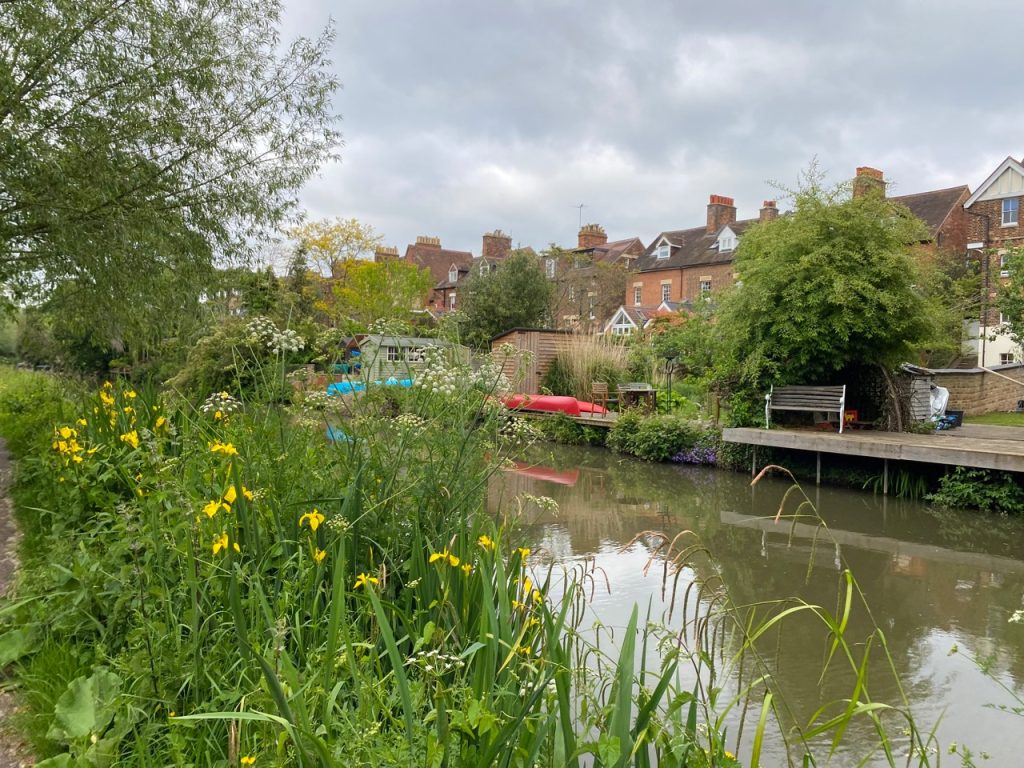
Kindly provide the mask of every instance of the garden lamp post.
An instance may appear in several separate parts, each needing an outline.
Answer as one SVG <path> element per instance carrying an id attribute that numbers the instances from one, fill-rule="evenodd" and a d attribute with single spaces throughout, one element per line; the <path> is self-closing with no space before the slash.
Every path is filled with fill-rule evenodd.
<path id="1" fill-rule="evenodd" d="M 666 365 L 668 377 L 667 408 L 668 412 L 671 413 L 673 409 L 672 384 L 672 375 L 677 359 L 674 355 L 666 358 Z"/>

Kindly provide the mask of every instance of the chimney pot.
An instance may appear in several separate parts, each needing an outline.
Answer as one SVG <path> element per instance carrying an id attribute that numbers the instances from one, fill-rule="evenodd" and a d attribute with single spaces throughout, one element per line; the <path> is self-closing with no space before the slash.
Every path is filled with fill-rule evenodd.
<path id="1" fill-rule="evenodd" d="M 736 210 L 733 198 L 721 195 L 711 194 L 707 208 L 707 234 L 715 234 L 724 226 L 736 222 Z"/>
<path id="2" fill-rule="evenodd" d="M 860 197 L 870 191 L 879 191 L 884 198 L 885 195 L 885 184 L 884 175 L 881 170 L 867 166 L 861 166 L 856 169 L 856 175 L 854 179 L 852 193 L 854 197 Z"/>
<path id="3" fill-rule="evenodd" d="M 497 229 L 492 232 L 485 233 L 482 238 L 481 258 L 486 258 L 492 263 L 507 258 L 511 251 L 511 236 L 506 234 L 500 229 Z"/>
<path id="4" fill-rule="evenodd" d="M 603 244 L 607 243 L 608 237 L 603 227 L 598 224 L 585 224 L 580 229 L 578 233 L 578 249 L 590 249 Z"/>
<path id="5" fill-rule="evenodd" d="M 778 217 L 778 211 L 776 201 L 772 200 L 765 200 L 759 213 L 759 221 L 762 222 L 774 220 Z"/>
<path id="6" fill-rule="evenodd" d="M 439 237 L 433 236 L 421 236 L 416 237 L 416 243 L 418 246 L 422 246 L 434 248 L 441 248 L 441 242 Z"/>

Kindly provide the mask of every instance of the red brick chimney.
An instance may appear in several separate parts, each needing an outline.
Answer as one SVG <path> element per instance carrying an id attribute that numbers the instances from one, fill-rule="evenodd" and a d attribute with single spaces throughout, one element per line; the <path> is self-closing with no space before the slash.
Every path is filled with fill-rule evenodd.
<path id="1" fill-rule="evenodd" d="M 882 171 L 871 167 L 864 166 L 856 168 L 856 174 L 853 184 L 853 197 L 860 197 L 870 191 L 878 191 L 884 198 L 885 194 L 885 186 L 884 175 Z"/>
<path id="2" fill-rule="evenodd" d="M 441 249 L 441 242 L 439 237 L 427 236 L 421 236 L 416 237 L 416 246 Z"/>
<path id="3" fill-rule="evenodd" d="M 599 224 L 586 224 L 581 227 L 578 233 L 578 248 L 583 249 L 587 249 L 606 244 L 608 240 L 605 230 Z"/>
<path id="4" fill-rule="evenodd" d="M 733 198 L 711 194 L 707 208 L 707 234 L 715 234 L 724 226 L 736 222 L 736 209 Z"/>
<path id="5" fill-rule="evenodd" d="M 759 221 L 762 222 L 770 221 L 776 219 L 779 215 L 776 201 L 772 200 L 765 200 L 759 212 Z"/>
<path id="6" fill-rule="evenodd" d="M 482 246 L 481 257 L 487 259 L 492 263 L 505 259 L 510 254 L 512 238 L 498 229 L 493 232 L 485 233 L 482 238 Z"/>

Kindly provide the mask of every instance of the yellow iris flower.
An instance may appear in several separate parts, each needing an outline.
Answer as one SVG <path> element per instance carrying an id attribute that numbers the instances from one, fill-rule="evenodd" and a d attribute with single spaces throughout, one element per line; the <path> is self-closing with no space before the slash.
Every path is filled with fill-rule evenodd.
<path id="1" fill-rule="evenodd" d="M 355 589 L 371 584 L 375 585 L 379 584 L 379 579 L 376 578 L 365 573 L 360 573 L 356 579 L 353 589 Z"/>
<path id="2" fill-rule="evenodd" d="M 121 441 L 131 445 L 132 448 L 139 448 L 139 438 L 136 430 L 133 430 L 120 436 Z"/>
<path id="3" fill-rule="evenodd" d="M 486 535 L 481 535 L 478 539 L 478 543 L 481 547 L 485 549 L 494 550 L 496 545 L 493 539 Z"/>
<path id="4" fill-rule="evenodd" d="M 432 553 L 429 558 L 429 563 L 433 564 L 438 561 L 446 562 L 452 566 L 450 567 L 458 567 L 460 563 L 460 558 L 452 554 L 445 548 L 441 553 Z"/>
<path id="5" fill-rule="evenodd" d="M 210 451 L 214 453 L 218 453 L 226 455 L 237 455 L 238 453 L 237 449 L 230 443 L 224 443 L 217 441 L 209 444 Z"/>
<path id="6" fill-rule="evenodd" d="M 237 496 L 237 492 L 235 486 L 231 484 L 228 488 L 223 497 L 223 500 L 228 504 L 234 504 L 236 500 Z"/>
<path id="7" fill-rule="evenodd" d="M 220 501 L 210 501 L 203 507 L 203 511 L 209 518 L 213 518 L 223 506 L 228 512 L 231 509 L 225 505 Z"/>
<path id="8" fill-rule="evenodd" d="M 229 544 L 229 538 L 227 532 L 222 532 L 221 536 L 213 538 L 212 551 L 213 555 L 217 555 L 222 549 L 226 550 Z"/>
<path id="9" fill-rule="evenodd" d="M 300 527 L 307 522 L 312 531 L 315 532 L 325 519 L 324 515 L 314 508 L 311 512 L 302 515 L 299 520 Z"/>
<path id="10" fill-rule="evenodd" d="M 317 549 L 313 555 L 314 562 L 321 563 L 324 559 L 326 555 L 325 550 Z"/>

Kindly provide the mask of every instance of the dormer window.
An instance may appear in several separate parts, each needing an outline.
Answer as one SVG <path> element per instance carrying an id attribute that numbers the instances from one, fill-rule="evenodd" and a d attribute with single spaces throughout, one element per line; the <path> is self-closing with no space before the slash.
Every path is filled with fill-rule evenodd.
<path id="1" fill-rule="evenodd" d="M 735 249 L 737 241 L 735 235 L 727 231 L 720 236 L 718 243 L 719 252 L 730 252 Z"/>
<path id="2" fill-rule="evenodd" d="M 453 283 L 457 282 L 458 278 L 458 268 L 454 265 L 452 265 L 449 271 L 448 276 L 448 280 Z"/>
<path id="3" fill-rule="evenodd" d="M 670 245 L 667 243 L 663 243 L 658 246 L 656 253 L 656 258 L 659 260 L 668 259 L 670 255 Z"/>

